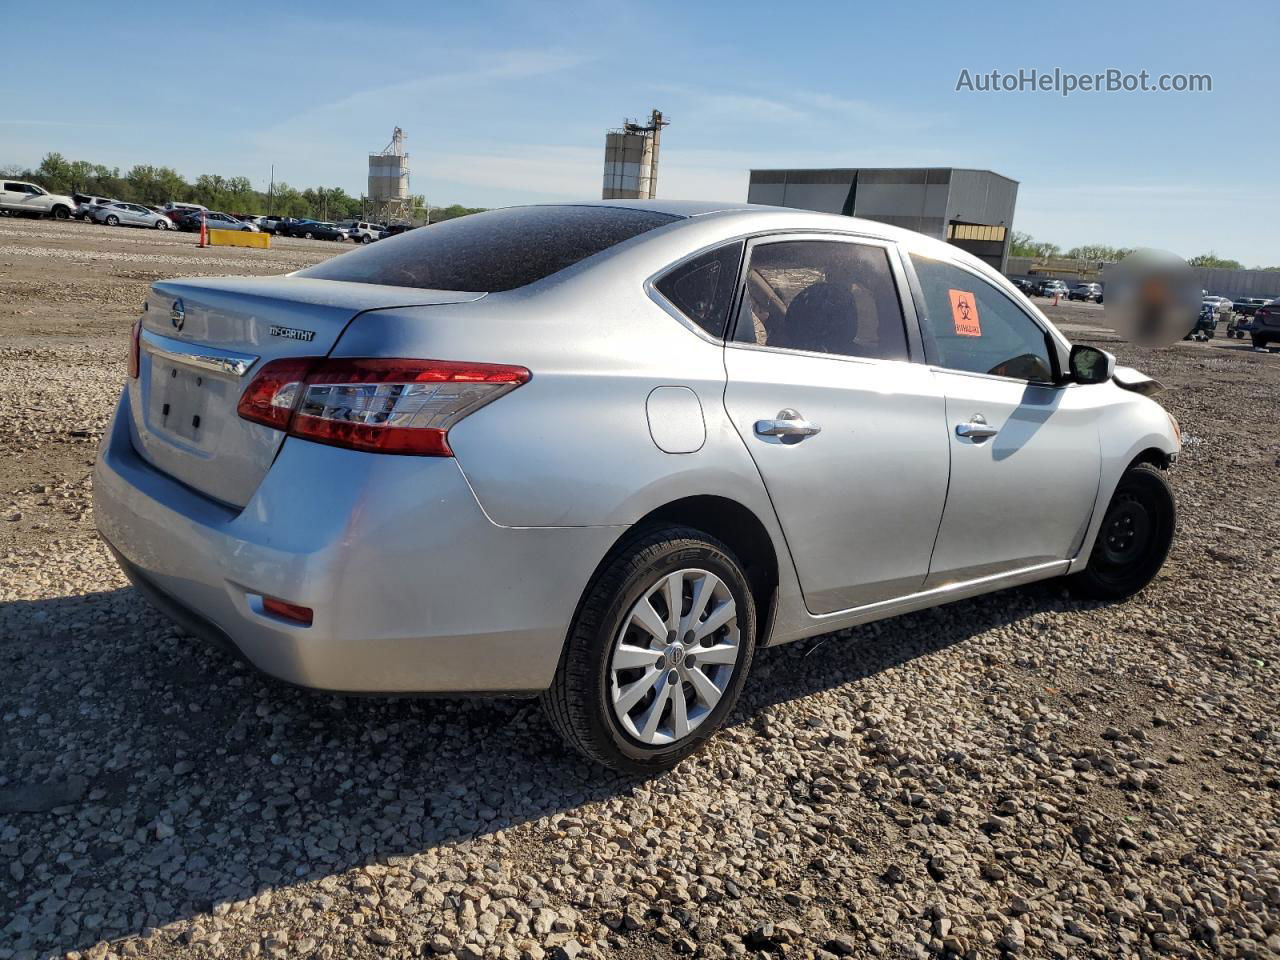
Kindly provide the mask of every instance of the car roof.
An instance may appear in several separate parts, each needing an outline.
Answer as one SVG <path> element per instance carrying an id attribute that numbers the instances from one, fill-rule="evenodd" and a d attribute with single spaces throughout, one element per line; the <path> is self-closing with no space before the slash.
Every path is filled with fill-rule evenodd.
<path id="1" fill-rule="evenodd" d="M 798 212 L 791 208 L 775 207 L 738 202 L 695 201 L 650 199 L 608 199 L 600 200 L 565 201 L 560 203 L 534 204 L 530 206 L 583 206 L 608 207 L 649 211 L 683 218 L 687 218 L 730 211 L 759 211 L 772 209 L 782 211 Z"/>
<path id="2" fill-rule="evenodd" d="M 984 262 L 955 245 L 909 230 L 879 221 L 796 208 L 731 201 L 695 201 L 652 199 L 639 200 L 610 199 L 600 200 L 565 201 L 558 203 L 535 204 L 527 206 L 593 206 L 651 211 L 687 220 L 753 220 L 753 230 L 783 229 L 788 230 L 802 229 L 861 234 L 897 242 L 909 250 L 936 256 L 943 256 L 985 268 Z"/>

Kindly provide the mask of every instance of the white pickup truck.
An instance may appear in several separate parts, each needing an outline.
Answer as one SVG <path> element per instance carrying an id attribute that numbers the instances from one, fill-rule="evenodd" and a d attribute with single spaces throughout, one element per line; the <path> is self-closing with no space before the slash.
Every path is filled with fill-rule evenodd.
<path id="1" fill-rule="evenodd" d="M 60 220 L 69 220 L 78 206 L 71 197 L 51 194 L 43 188 L 33 183 L 10 180 L 0 180 L 0 210 L 11 215 L 23 215 L 39 217 L 48 216 Z"/>

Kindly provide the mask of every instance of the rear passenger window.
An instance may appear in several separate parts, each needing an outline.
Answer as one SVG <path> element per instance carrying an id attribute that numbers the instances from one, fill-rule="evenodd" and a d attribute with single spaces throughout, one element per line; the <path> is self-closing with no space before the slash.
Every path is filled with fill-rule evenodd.
<path id="1" fill-rule="evenodd" d="M 745 278 L 746 292 L 737 316 L 734 340 L 758 345 L 865 358 L 904 360 L 908 357 L 901 306 L 885 248 L 854 242 L 799 240 L 758 243 L 752 248 Z"/>
<path id="2" fill-rule="evenodd" d="M 921 318 L 921 328 L 930 361 L 947 368 L 966 372 L 1003 376 L 1037 382 L 1053 382 L 1055 377 L 1048 333 L 1007 296 L 974 274 L 947 263 L 912 255 L 912 260 L 924 294 L 926 316 Z"/>
<path id="3" fill-rule="evenodd" d="M 711 335 L 717 337 L 723 337 L 736 286 L 736 280 L 745 242 L 738 241 L 705 253 L 681 265 L 660 279 L 655 286 L 660 293 L 687 317 Z"/>

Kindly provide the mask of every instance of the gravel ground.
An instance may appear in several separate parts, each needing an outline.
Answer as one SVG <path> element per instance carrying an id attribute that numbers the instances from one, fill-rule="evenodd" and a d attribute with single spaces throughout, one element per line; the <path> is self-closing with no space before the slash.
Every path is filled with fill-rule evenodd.
<path id="1" fill-rule="evenodd" d="M 128 327 L 149 281 L 177 273 L 278 272 L 333 255 L 335 245 L 286 240 L 271 251 L 199 251 L 188 236 L 0 219 L 0 716 L 0 959 L 47 957 L 663 957 L 667 956 L 1262 957 L 1280 956 L 1280 733 L 1275 701 L 1280 669 L 1280 358 L 1220 340 L 1153 351 L 1107 345 L 1170 386 L 1162 399 L 1182 422 L 1187 448 L 1172 477 L 1181 508 L 1178 541 L 1162 576 L 1138 598 L 1112 607 L 1074 602 L 1054 583 L 1016 590 L 761 653 L 733 722 L 706 751 L 672 773 L 641 783 L 606 774 L 567 754 L 532 702 L 342 698 L 284 688 L 180 633 L 127 588 L 92 529 L 89 464 L 123 376 Z M 1050 308 L 1072 337 L 1098 337 L 1095 306 Z"/>

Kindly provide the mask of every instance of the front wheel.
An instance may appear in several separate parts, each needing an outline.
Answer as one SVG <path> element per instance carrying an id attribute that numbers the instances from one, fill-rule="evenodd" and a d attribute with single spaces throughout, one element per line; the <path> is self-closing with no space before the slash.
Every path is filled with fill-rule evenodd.
<path id="1" fill-rule="evenodd" d="M 71 213 L 65 206 L 57 206 L 52 211 L 53 219 L 61 221 L 66 221 L 70 219 Z"/>
<path id="2" fill-rule="evenodd" d="M 313 235 L 311 232 L 307 232 L 305 233 L 304 234 L 304 238 L 309 240 L 313 239 Z"/>
<path id="3" fill-rule="evenodd" d="M 1085 598 L 1114 601 L 1124 599 L 1137 593 L 1153 580 L 1167 558 L 1172 543 L 1176 522 L 1176 507 L 1172 491 L 1164 472 L 1150 464 L 1142 463 L 1129 468 L 1120 481 L 1105 514 L 1086 569 L 1068 579 L 1072 592 Z"/>
<path id="4" fill-rule="evenodd" d="M 585 756 L 613 769 L 630 774 L 651 774 L 670 768 L 700 748 L 731 712 L 747 675 L 755 645 L 756 616 L 753 596 L 739 562 L 725 545 L 706 534 L 686 527 L 667 526 L 644 532 L 616 551 L 588 588 L 572 624 L 552 685 L 542 696 L 544 711 L 566 741 Z"/>
<path id="5" fill-rule="evenodd" d="M 168 229 L 168 225 L 166 221 L 162 219 L 157 221 L 154 225 L 155 229 L 163 231 Z"/>

